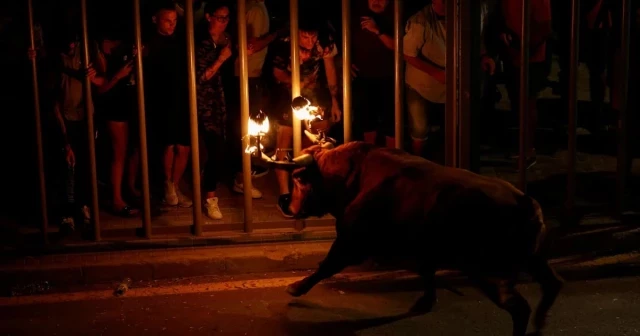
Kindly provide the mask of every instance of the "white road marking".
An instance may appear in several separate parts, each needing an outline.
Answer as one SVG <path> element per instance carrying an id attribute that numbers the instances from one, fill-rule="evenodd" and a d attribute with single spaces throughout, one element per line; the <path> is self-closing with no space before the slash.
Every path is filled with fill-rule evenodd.
<path id="1" fill-rule="evenodd" d="M 7 297 L 0 297 L 0 306 L 20 306 L 36 304 L 48 304 L 52 303 L 115 299 L 126 299 L 167 295 L 173 295 L 231 291 L 241 290 L 285 287 L 294 282 L 300 280 L 305 276 L 295 276 L 264 279 L 217 282 L 198 284 L 158 287 L 130 288 L 122 297 L 115 297 L 113 290 L 100 290 L 27 296 Z M 402 271 L 390 272 L 341 274 L 332 279 L 328 279 L 323 283 L 363 281 L 390 278 L 397 280 L 416 278 L 416 275 Z"/>

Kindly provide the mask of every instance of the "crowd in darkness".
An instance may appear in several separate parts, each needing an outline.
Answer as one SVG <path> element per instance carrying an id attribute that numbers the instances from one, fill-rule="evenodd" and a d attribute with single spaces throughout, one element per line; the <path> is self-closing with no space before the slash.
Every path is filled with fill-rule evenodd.
<path id="1" fill-rule="evenodd" d="M 90 78 L 95 116 L 99 178 L 104 194 L 102 207 L 121 217 L 137 216 L 140 204 L 138 110 L 136 57 L 143 60 L 152 199 L 169 206 L 191 207 L 194 201 L 202 202 L 205 214 L 212 219 L 223 219 L 216 191 L 224 184 L 237 193 L 250 192 L 253 198 L 262 198 L 262 190 L 244 188 L 241 167 L 240 96 L 236 0 L 194 0 L 195 60 L 198 130 L 191 129 L 189 121 L 185 12 L 183 0 L 142 0 L 143 50 L 134 48 L 132 1 L 88 1 L 90 64 L 84 64 L 79 1 L 35 1 L 35 50 L 30 49 L 24 1 L 3 1 L 1 28 L 2 62 L 7 72 L 0 89 L 7 125 L 23 125 L 21 135 L 8 137 L 9 154 L 18 164 L 14 172 L 36 177 L 32 123 L 32 103 L 29 58 L 37 61 L 45 146 L 51 205 L 63 226 L 74 229 L 77 222 L 88 222 L 90 198 L 86 116 L 83 88 L 84 78 Z M 353 132 L 356 139 L 394 147 L 394 53 L 392 0 L 352 0 L 351 21 L 352 46 Z M 403 52 L 405 59 L 405 104 L 408 151 L 429 158 L 428 139 L 441 130 L 446 94 L 446 1 L 442 0 L 405 1 Z M 292 148 L 290 36 L 288 26 L 288 0 L 246 0 L 250 113 L 266 112 L 274 125 L 272 148 Z M 340 139 L 342 134 L 341 1 L 300 0 L 298 44 L 302 95 L 324 109 L 324 119 L 312 126 Z M 619 1 L 593 0 L 582 2 L 583 59 L 589 68 L 592 108 L 591 119 L 582 122 L 594 134 L 614 125 L 619 104 L 621 25 Z M 504 80 L 514 112 L 518 105 L 521 0 L 482 0 L 481 49 L 474 65 L 483 68 L 483 106 L 490 108 L 496 104 L 496 75 Z M 532 0 L 529 115 L 526 145 L 527 168 L 536 164 L 537 99 L 540 92 L 547 87 L 553 52 L 559 56 L 561 71 L 557 92 L 566 98 L 568 64 L 568 20 L 553 20 L 568 13 L 570 0 Z M 191 138 L 192 131 L 198 131 L 202 153 L 202 200 L 192 200 L 188 193 Z M 276 170 L 279 189 L 277 208 L 289 218 L 290 177 L 286 171 Z M 637 89 L 636 50 L 639 12 L 633 11 L 630 97 Z M 14 178 L 7 189 L 17 191 L 7 199 L 18 197 L 27 202 L 35 201 L 22 191 L 26 178 Z M 255 164 L 250 171 L 254 179 L 266 175 L 268 169 Z M 611 87 L 611 109 L 605 106 L 605 87 Z M 277 151 L 281 159 L 290 153 Z"/>

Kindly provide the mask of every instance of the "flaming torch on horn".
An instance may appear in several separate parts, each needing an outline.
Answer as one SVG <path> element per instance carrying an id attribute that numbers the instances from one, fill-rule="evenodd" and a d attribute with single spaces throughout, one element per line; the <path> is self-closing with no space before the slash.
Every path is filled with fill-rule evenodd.
<path id="1" fill-rule="evenodd" d="M 323 120 L 324 110 L 320 107 L 311 105 L 310 101 L 304 97 L 298 96 L 292 100 L 292 109 L 297 118 L 304 122 L 305 127 L 304 134 L 310 139 L 313 144 L 321 144 L 330 143 L 334 144 L 337 142 L 332 138 L 327 136 L 323 130 L 317 130 L 317 134 L 312 133 L 312 122 L 319 120 Z"/>
<path id="2" fill-rule="evenodd" d="M 270 129 L 269 119 L 263 111 L 260 111 L 255 118 L 250 118 L 248 122 L 248 136 L 250 140 L 244 152 L 249 154 L 254 155 L 263 160 L 272 164 L 283 167 L 296 167 L 309 164 L 314 159 L 308 154 L 303 154 L 288 161 L 280 161 L 266 155 L 263 151 L 263 147 L 261 143 L 261 138 L 269 133 Z M 336 142 L 335 140 L 325 135 L 322 130 L 318 130 L 316 134 L 312 133 L 311 123 L 316 120 L 322 120 L 323 112 L 321 108 L 311 105 L 309 100 L 301 96 L 294 98 L 292 105 L 292 109 L 298 119 L 304 121 L 305 127 L 304 134 L 315 144 L 319 144 L 326 148 L 333 148 Z M 252 146 L 252 140 L 256 138 L 256 144 Z"/>
<path id="3" fill-rule="evenodd" d="M 250 140 L 245 152 L 249 154 L 255 154 L 261 158 L 266 155 L 262 152 L 263 148 L 262 143 L 262 137 L 269 133 L 270 127 L 269 120 L 265 113 L 261 109 L 255 118 L 249 118 L 248 125 L 248 135 Z M 251 144 L 251 139 L 256 137 L 256 144 L 255 146 Z"/>

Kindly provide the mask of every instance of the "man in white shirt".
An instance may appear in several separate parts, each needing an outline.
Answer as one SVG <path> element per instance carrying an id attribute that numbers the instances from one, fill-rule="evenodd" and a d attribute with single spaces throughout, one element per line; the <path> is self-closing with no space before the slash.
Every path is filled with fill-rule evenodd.
<path id="1" fill-rule="evenodd" d="M 282 31 L 270 32 L 270 17 L 264 0 L 248 0 L 246 4 L 246 10 L 247 38 L 248 42 L 249 102 L 250 115 L 254 115 L 264 108 L 262 102 L 263 93 L 261 80 L 262 70 L 268 50 L 268 45 L 277 38 Z M 234 192 L 243 193 L 244 187 L 242 182 L 241 161 L 241 155 L 242 151 L 240 141 L 242 137 L 239 133 L 241 128 L 240 121 L 240 79 L 239 58 L 237 58 L 234 65 L 234 76 L 231 84 L 225 92 L 230 112 L 229 117 L 231 121 L 231 131 L 238 134 L 234 138 L 234 149 L 231 153 L 238 153 L 233 169 L 237 172 L 233 188 Z M 252 166 L 252 177 L 264 176 L 268 171 L 265 167 Z M 260 198 L 261 194 L 255 187 L 251 194 L 255 198 Z"/>
<path id="2" fill-rule="evenodd" d="M 428 118 L 429 113 L 444 114 L 444 104 L 446 100 L 445 72 L 446 58 L 446 39 L 445 6 L 444 0 L 434 0 L 408 19 L 406 26 L 403 47 L 404 56 L 407 63 L 405 72 L 406 96 L 408 110 L 410 135 L 412 139 L 412 152 L 416 155 L 424 155 L 425 146 L 429 131 Z"/>

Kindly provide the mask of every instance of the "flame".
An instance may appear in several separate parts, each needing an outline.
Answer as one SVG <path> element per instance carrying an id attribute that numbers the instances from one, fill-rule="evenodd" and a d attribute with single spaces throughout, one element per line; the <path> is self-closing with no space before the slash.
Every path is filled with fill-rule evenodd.
<path id="1" fill-rule="evenodd" d="M 259 122 L 251 118 L 248 121 L 248 134 L 250 143 L 245 150 L 245 153 L 252 154 L 256 153 L 258 150 L 258 146 L 260 146 L 260 150 L 264 150 L 264 146 L 260 143 L 255 144 L 257 145 L 252 145 L 251 142 L 252 138 L 256 138 L 256 142 L 258 142 L 257 136 L 261 136 L 260 137 L 264 136 L 269 133 L 270 127 L 269 118 L 265 116 L 263 121 Z"/>
<path id="2" fill-rule="evenodd" d="M 245 153 L 249 154 L 253 154 L 257 152 L 258 149 L 256 145 L 248 145 L 246 149 L 245 148 Z M 260 149 L 263 150 L 264 150 L 264 147 L 261 143 L 260 145 Z"/>
<path id="3" fill-rule="evenodd" d="M 260 123 L 250 118 L 248 122 L 248 135 L 251 136 L 259 136 L 257 135 L 263 136 L 267 134 L 269 132 L 270 126 L 268 117 L 265 117 L 264 121 Z"/>
<path id="4" fill-rule="evenodd" d="M 294 109 L 294 113 L 297 118 L 301 120 L 310 121 L 312 121 L 316 119 L 322 120 L 322 116 L 320 112 L 318 107 L 316 106 L 308 105 L 310 106 L 303 107 L 299 109 Z"/>

